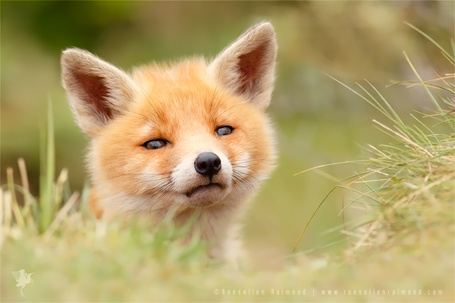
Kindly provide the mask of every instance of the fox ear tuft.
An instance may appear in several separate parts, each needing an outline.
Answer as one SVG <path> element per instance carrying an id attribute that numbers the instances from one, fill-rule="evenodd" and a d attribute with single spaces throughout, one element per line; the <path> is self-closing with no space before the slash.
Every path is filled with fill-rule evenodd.
<path id="1" fill-rule="evenodd" d="M 269 105 L 273 88 L 275 73 L 275 65 L 277 50 L 275 31 L 271 23 L 264 22 L 256 25 L 248 30 L 218 55 L 209 65 L 209 73 L 219 82 L 234 93 L 244 96 L 253 104 L 263 110 Z"/>
<path id="2" fill-rule="evenodd" d="M 61 69 L 63 85 L 67 92 L 69 100 L 78 123 L 82 130 L 94 137 L 103 126 L 126 110 L 129 102 L 134 98 L 135 85 L 131 78 L 124 72 L 112 65 L 100 59 L 94 55 L 86 51 L 74 48 L 65 50 L 62 54 L 61 61 Z"/>

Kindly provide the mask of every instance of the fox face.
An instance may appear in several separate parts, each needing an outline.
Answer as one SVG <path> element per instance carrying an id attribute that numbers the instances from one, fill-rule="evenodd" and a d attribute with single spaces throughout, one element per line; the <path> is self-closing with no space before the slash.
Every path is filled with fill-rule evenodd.
<path id="1" fill-rule="evenodd" d="M 88 165 L 92 178 L 91 207 L 97 213 L 108 217 L 120 214 L 148 214 L 161 219 L 172 207 L 177 207 L 176 217 L 184 218 L 197 208 L 209 216 L 200 220 L 225 228 L 232 215 L 247 198 L 253 195 L 263 179 L 267 178 L 272 169 L 275 157 L 274 137 L 273 130 L 264 111 L 269 105 L 273 87 L 276 52 L 277 48 L 273 26 L 269 23 L 261 23 L 251 28 L 212 60 L 201 58 L 184 59 L 174 64 L 152 64 L 136 68 L 129 74 L 85 51 L 78 49 L 69 49 L 63 52 L 61 60 L 63 83 L 79 127 L 92 138 L 88 155 Z"/>

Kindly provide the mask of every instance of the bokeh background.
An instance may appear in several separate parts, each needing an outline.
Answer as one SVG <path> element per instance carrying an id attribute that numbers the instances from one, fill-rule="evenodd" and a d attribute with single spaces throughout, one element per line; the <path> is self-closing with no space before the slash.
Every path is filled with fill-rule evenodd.
<path id="1" fill-rule="evenodd" d="M 245 219 L 245 235 L 248 248 L 261 260 L 279 260 L 290 253 L 303 227 L 319 204 L 340 179 L 353 175 L 361 166 L 339 165 L 326 168 L 323 173 L 310 172 L 294 176 L 298 172 L 318 165 L 367 158 L 362 148 L 368 144 L 388 143 L 389 139 L 372 126 L 371 119 L 386 120 L 365 102 L 329 77 L 334 77 L 352 87 L 366 79 L 376 86 L 398 110 L 406 115 L 411 111 L 429 108 L 422 91 L 417 88 L 408 89 L 401 86 L 385 87 L 393 80 L 415 80 L 414 76 L 403 55 L 404 50 L 425 79 L 430 79 L 447 72 L 444 58 L 431 43 L 403 22 L 408 22 L 421 29 L 449 50 L 454 34 L 454 1 L 404 1 L 250 1 L 241 2 L 171 1 L 59 1 L 1 2 L 1 184 L 5 183 L 5 167 L 17 168 L 17 158 L 24 158 L 28 166 L 31 185 L 36 195 L 39 184 L 40 131 L 46 124 L 48 103 L 52 102 L 55 131 L 57 169 L 69 168 L 71 189 L 80 191 L 87 180 L 83 158 L 88 139 L 75 125 L 61 86 L 59 62 L 61 50 L 74 46 L 86 49 L 128 71 L 132 66 L 154 61 L 172 60 L 196 54 L 213 57 L 251 25 L 263 20 L 271 21 L 276 29 L 279 46 L 276 89 L 269 113 L 276 125 L 280 158 L 277 169 L 257 197 Z M 340 238 L 340 234 L 326 232 L 332 227 L 342 225 L 344 219 L 339 213 L 343 205 L 349 201 L 348 193 L 336 189 L 325 202 L 298 247 L 299 251 L 315 250 L 323 253 L 341 246 L 318 250 Z"/>

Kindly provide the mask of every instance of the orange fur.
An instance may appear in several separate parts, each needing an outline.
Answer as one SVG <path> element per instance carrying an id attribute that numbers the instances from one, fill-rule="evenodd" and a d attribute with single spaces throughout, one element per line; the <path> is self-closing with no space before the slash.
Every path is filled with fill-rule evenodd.
<path id="1" fill-rule="evenodd" d="M 85 51 L 74 49 L 66 50 L 62 57 L 62 78 L 78 123 L 82 129 L 92 137 L 88 160 L 88 165 L 92 179 L 90 210 L 100 217 L 110 218 L 119 215 L 128 216 L 137 214 L 149 216 L 158 222 L 172 209 L 178 206 L 173 218 L 176 224 L 183 225 L 196 211 L 200 213 L 194 227 L 212 246 L 211 254 L 215 257 L 228 257 L 230 250 L 237 250 L 232 239 L 236 235 L 233 223 L 241 213 L 242 206 L 255 192 L 263 179 L 267 178 L 273 167 L 275 156 L 273 128 L 263 110 L 269 105 L 273 85 L 276 45 L 273 27 L 268 23 L 261 23 L 248 31 L 211 61 L 200 58 L 187 59 L 174 64 L 164 65 L 153 64 L 137 68 L 129 75 Z M 196 166 L 198 161 L 213 166 L 211 161 L 196 160 L 203 153 L 212 153 L 220 162 L 220 170 L 213 173 L 201 173 Z M 158 140 L 161 145 L 153 150 L 145 148 L 144 143 L 151 140 Z M 225 129 L 218 132 L 219 127 L 229 127 L 233 133 L 224 134 Z"/>

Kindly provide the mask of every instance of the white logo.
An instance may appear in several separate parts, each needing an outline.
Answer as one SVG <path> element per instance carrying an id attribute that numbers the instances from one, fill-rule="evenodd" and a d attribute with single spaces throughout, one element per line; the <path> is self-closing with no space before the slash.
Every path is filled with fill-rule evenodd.
<path id="1" fill-rule="evenodd" d="M 17 282 L 16 287 L 20 287 L 21 296 L 24 296 L 23 289 L 26 286 L 31 283 L 33 283 L 31 276 L 33 273 L 27 274 L 24 269 L 21 269 L 21 270 L 13 272 L 12 273 L 15 278 L 16 282 Z"/>

